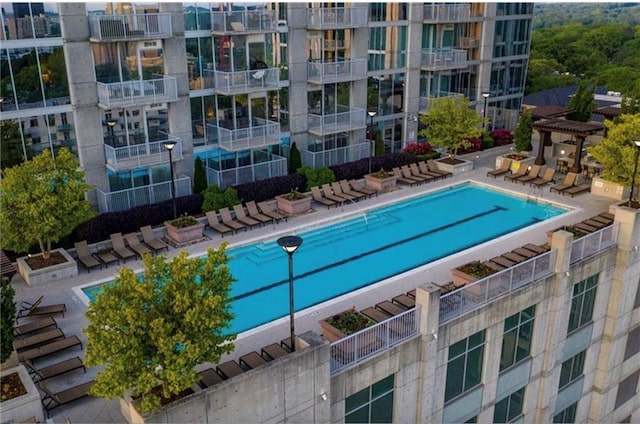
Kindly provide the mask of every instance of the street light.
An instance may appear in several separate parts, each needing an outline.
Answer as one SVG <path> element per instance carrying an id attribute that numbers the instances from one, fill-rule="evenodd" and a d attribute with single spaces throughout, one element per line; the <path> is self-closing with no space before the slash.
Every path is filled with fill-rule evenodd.
<path id="1" fill-rule="evenodd" d="M 482 92 L 482 97 L 484 98 L 483 117 L 483 128 L 486 132 L 486 124 L 487 106 L 488 98 L 490 97 L 490 93 L 488 92 Z"/>
<path id="2" fill-rule="evenodd" d="M 174 170 L 172 158 L 172 151 L 176 145 L 176 141 L 167 141 L 163 142 L 164 148 L 168 150 L 169 154 L 170 169 L 171 177 L 171 191 L 173 207 L 173 219 L 177 219 L 177 214 L 176 201 L 174 183 Z"/>
<path id="3" fill-rule="evenodd" d="M 289 272 L 289 295 L 290 317 L 290 343 L 292 351 L 295 352 L 295 340 L 294 317 L 294 298 L 293 275 L 293 255 L 303 242 L 302 238 L 295 236 L 285 236 L 277 239 L 277 244 L 281 246 L 288 256 Z"/>
<path id="4" fill-rule="evenodd" d="M 634 169 L 633 176 L 631 182 L 631 186 L 629 200 L 629 207 L 631 207 L 632 199 L 633 199 L 634 187 L 635 180 L 637 172 L 638 165 L 638 161 L 640 150 L 640 139 L 634 140 L 634 142 L 636 146 L 636 151 L 634 163 Z M 637 200 L 637 195 L 636 198 Z"/>
<path id="5" fill-rule="evenodd" d="M 113 144 L 113 147 L 117 147 L 116 145 L 116 141 L 114 135 L 114 128 L 117 123 L 117 120 L 114 119 L 110 119 L 106 121 L 106 123 L 108 127 L 111 139 L 111 143 Z"/>
<path id="6" fill-rule="evenodd" d="M 371 174 L 372 170 L 372 164 L 373 148 L 374 144 L 373 131 L 373 120 L 374 116 L 378 113 L 374 110 L 370 110 L 367 112 L 370 117 L 370 149 L 369 154 L 368 169 L 368 173 Z"/>

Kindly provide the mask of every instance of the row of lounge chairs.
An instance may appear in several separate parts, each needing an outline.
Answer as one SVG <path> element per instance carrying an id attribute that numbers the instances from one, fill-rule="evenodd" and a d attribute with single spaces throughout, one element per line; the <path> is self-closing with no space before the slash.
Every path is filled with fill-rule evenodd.
<path id="1" fill-rule="evenodd" d="M 363 185 L 358 185 L 355 181 L 341 180 L 337 182 L 329 183 L 318 186 L 311 187 L 311 193 L 314 201 L 329 208 L 332 206 L 342 206 L 345 201 L 350 201 L 355 202 L 363 198 L 367 198 L 378 194 L 378 192 Z"/>
<path id="2" fill-rule="evenodd" d="M 222 208 L 217 211 L 210 211 L 206 213 L 207 225 L 214 231 L 219 232 L 223 238 L 226 233 L 232 234 L 242 229 L 247 230 L 255 226 L 261 226 L 270 223 L 275 223 L 283 220 L 287 221 L 287 216 L 272 208 L 265 202 L 260 202 L 250 201 L 243 204 L 239 204 L 232 207 L 236 218 L 232 217 L 230 209 L 227 207 Z"/>
<path id="3" fill-rule="evenodd" d="M 397 177 L 397 181 L 403 184 L 412 186 L 414 185 L 437 180 L 452 176 L 452 173 L 439 170 L 434 161 L 429 160 L 427 161 L 421 161 L 417 163 L 413 163 L 399 167 L 392 168 L 393 174 Z"/>
<path id="4" fill-rule="evenodd" d="M 563 182 L 554 186 L 550 187 L 551 192 L 555 191 L 563 195 L 568 194 L 572 197 L 577 194 L 586 192 L 590 190 L 591 185 L 587 183 L 577 184 L 578 179 L 579 175 L 575 173 L 569 172 L 566 176 Z"/>

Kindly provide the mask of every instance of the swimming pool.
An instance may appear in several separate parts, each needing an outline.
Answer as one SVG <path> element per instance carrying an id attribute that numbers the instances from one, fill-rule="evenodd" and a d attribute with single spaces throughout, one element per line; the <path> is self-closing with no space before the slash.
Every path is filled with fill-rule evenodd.
<path id="1" fill-rule="evenodd" d="M 298 311 L 501 236 L 567 212 L 567 210 L 550 204 L 538 203 L 470 183 L 466 183 L 429 194 L 368 211 L 355 217 L 298 233 L 304 242 L 294 256 L 295 307 Z M 274 239 L 228 250 L 230 270 L 236 281 L 232 288 L 234 320 L 230 331 L 239 333 L 288 315 L 288 259 Z M 101 290 L 101 285 L 82 289 L 91 301 L 95 300 L 95 294 Z"/>

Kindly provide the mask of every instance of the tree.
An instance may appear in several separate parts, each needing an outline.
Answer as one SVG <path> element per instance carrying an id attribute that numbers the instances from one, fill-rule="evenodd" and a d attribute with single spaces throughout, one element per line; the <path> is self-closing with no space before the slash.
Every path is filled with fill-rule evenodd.
<path id="1" fill-rule="evenodd" d="M 532 115 L 530 111 L 524 111 L 520 116 L 518 123 L 514 132 L 514 148 L 517 153 L 527 150 L 531 143 L 531 138 L 533 130 L 532 127 L 533 122 Z"/>
<path id="2" fill-rule="evenodd" d="M 237 190 L 231 187 L 227 187 L 224 191 L 220 189 L 220 187 L 214 184 L 212 184 L 203 191 L 203 202 L 201 208 L 202 212 L 205 213 L 211 211 L 217 211 L 225 207 L 234 207 L 232 206 L 242 203 L 238 197 Z"/>
<path id="3" fill-rule="evenodd" d="M 584 122 L 590 122 L 593 113 L 597 107 L 594 98 L 595 84 L 581 80 L 576 91 L 569 101 L 567 107 L 574 110 L 568 117 L 569 119 Z"/>
<path id="4" fill-rule="evenodd" d="M 438 98 L 429 98 L 429 104 L 432 105 L 426 114 L 422 114 L 420 118 L 425 128 L 419 131 L 419 134 L 425 136 L 431 145 L 447 149 L 453 159 L 459 148 L 471 146 L 468 139 L 478 138 L 483 132 L 483 118 L 473 110 L 469 108 L 469 102 L 466 98 L 444 97 Z"/>
<path id="5" fill-rule="evenodd" d="M 122 397 L 127 393 L 141 397 L 140 412 L 152 412 L 159 408 L 161 400 L 180 393 L 197 382 L 196 365 L 206 362 L 217 363 L 222 355 L 233 352 L 235 335 L 226 333 L 232 319 L 230 289 L 234 280 L 227 264 L 226 243 L 222 243 L 217 249 L 209 248 L 205 258 L 189 258 L 186 251 L 168 261 L 165 256 L 143 255 L 144 271 L 138 276 L 130 268 L 122 268 L 115 279 L 115 284 L 104 288 L 87 310 L 88 327 L 84 329 L 87 339 L 86 362 L 88 366 L 105 365 L 104 369 L 98 373 L 95 384 L 90 391 L 92 395 L 109 398 Z"/>
<path id="6" fill-rule="evenodd" d="M 288 167 L 288 173 L 291 174 L 296 173 L 298 169 L 302 166 L 301 156 L 296 144 L 296 142 L 293 142 L 290 149 Z"/>
<path id="7" fill-rule="evenodd" d="M 202 160 L 200 157 L 196 157 L 194 167 L 194 182 L 193 189 L 194 193 L 201 193 L 207 188 L 207 184 L 206 171 Z"/>
<path id="8" fill-rule="evenodd" d="M 1 329 L 0 350 L 0 363 L 4 363 L 10 356 L 13 350 L 14 330 L 14 326 L 16 314 L 16 307 L 14 300 L 15 291 L 11 285 L 8 279 L 3 277 L 1 282 L 0 295 L 0 325 Z"/>
<path id="9" fill-rule="evenodd" d="M 0 169 L 4 170 L 5 169 L 22 163 L 25 160 L 22 148 L 22 143 L 20 135 L 20 129 L 18 124 L 9 120 L 5 120 L 0 123 Z"/>
<path id="10" fill-rule="evenodd" d="M 383 155 L 385 152 L 385 146 L 383 141 L 382 136 L 380 131 L 377 131 L 375 137 L 375 144 L 374 146 L 375 156 Z"/>
<path id="11" fill-rule="evenodd" d="M 632 91 L 627 95 L 626 94 L 622 96 L 621 105 L 621 114 L 636 114 L 640 113 L 640 80 L 637 81 Z"/>
<path id="12" fill-rule="evenodd" d="M 89 203 L 84 197 L 86 192 L 91 187 L 84 181 L 84 175 L 74 155 L 66 148 L 60 148 L 55 159 L 49 149 L 18 166 L 6 169 L 0 185 L 3 194 L 0 198 L 0 210 L 4 211 L 0 216 L 0 224 L 3 234 L 0 240 L 1 247 L 17 252 L 27 252 L 33 245 L 38 244 L 45 260 L 50 256 L 51 244 L 70 234 L 79 225 L 96 215 Z"/>
<path id="13" fill-rule="evenodd" d="M 627 186 L 630 186 L 634 168 L 635 151 L 636 147 L 633 140 L 637 139 L 640 135 L 640 114 L 634 115 L 620 115 L 618 119 L 614 122 L 608 120 L 604 122 L 607 129 L 607 137 L 601 140 L 597 145 L 587 147 L 588 152 L 593 156 L 593 158 L 602 164 L 602 171 L 601 176 L 607 180 Z M 640 173 L 636 178 L 635 185 L 640 187 Z"/>

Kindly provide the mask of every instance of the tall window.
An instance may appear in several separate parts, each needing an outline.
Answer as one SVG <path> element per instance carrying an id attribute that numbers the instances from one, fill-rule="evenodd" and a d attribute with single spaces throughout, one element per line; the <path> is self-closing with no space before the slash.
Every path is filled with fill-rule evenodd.
<path id="1" fill-rule="evenodd" d="M 570 315 L 569 317 L 568 332 L 569 333 L 589 323 L 592 319 L 597 287 L 598 278 L 599 274 L 596 274 L 575 284 L 573 290 L 573 294 Z"/>
<path id="2" fill-rule="evenodd" d="M 346 398 L 345 405 L 345 423 L 372 423 L 393 422 L 393 403 L 394 381 L 394 374 L 390 376 L 373 384 L 373 385 L 354 394 Z"/>
<path id="3" fill-rule="evenodd" d="M 449 357 L 447 365 L 447 369 L 445 393 L 445 402 L 472 388 L 480 383 L 482 374 L 482 367 L 485 337 L 485 331 L 483 330 L 474 334 L 469 337 L 454 344 L 449 347 Z"/>
<path id="4" fill-rule="evenodd" d="M 511 422 L 522 414 L 525 391 L 525 386 L 515 392 L 499 401 L 495 405 L 493 423 L 507 423 Z"/>
<path id="5" fill-rule="evenodd" d="M 578 402 L 575 402 L 565 409 L 557 414 L 553 418 L 553 423 L 574 423 L 575 421 L 576 414 Z"/>
<path id="6" fill-rule="evenodd" d="M 583 375 L 584 365 L 586 354 L 586 350 L 585 350 L 563 362 L 561 370 L 559 385 L 559 389 L 563 388 Z"/>
<path id="7" fill-rule="evenodd" d="M 535 305 L 534 305 L 522 311 L 507 318 L 504 324 L 504 331 L 500 364 L 500 371 L 501 371 L 517 363 L 530 356 L 533 329 L 535 314 Z"/>

